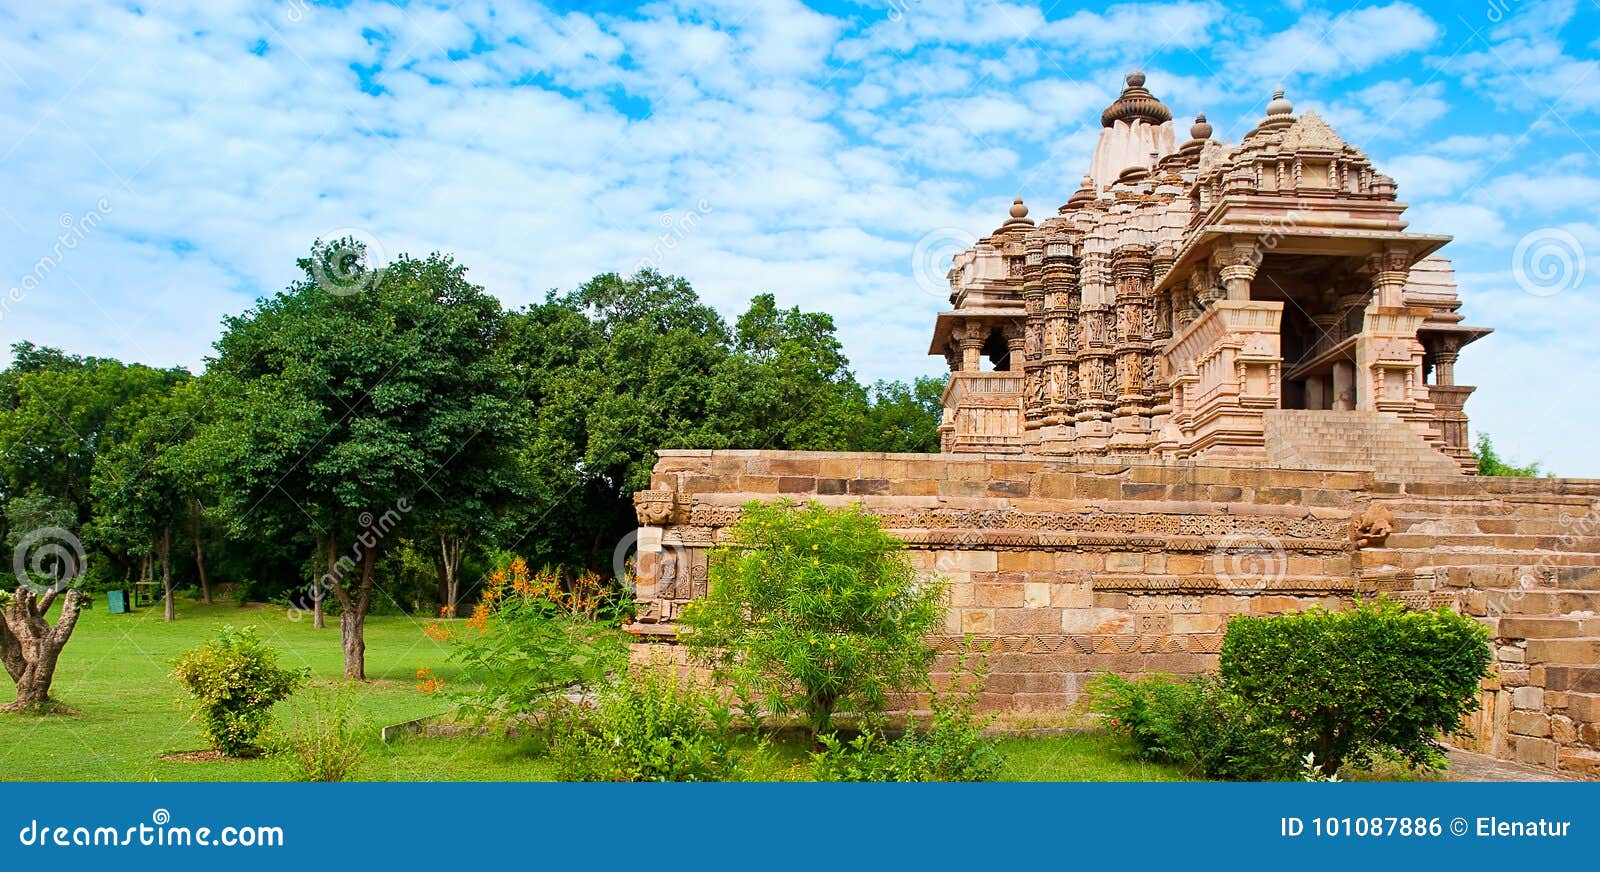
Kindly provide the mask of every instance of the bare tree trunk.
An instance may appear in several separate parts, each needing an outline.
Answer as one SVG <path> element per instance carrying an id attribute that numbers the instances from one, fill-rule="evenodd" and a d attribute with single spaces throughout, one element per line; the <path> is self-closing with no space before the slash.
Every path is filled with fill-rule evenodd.
<path id="1" fill-rule="evenodd" d="M 16 686 L 16 701 L 0 707 L 0 711 L 15 711 L 43 706 L 49 702 L 49 691 L 61 651 L 71 636 L 77 622 L 84 597 L 75 591 L 68 591 L 55 625 L 50 627 L 45 616 L 58 595 L 53 591 L 39 596 L 26 586 L 21 586 L 12 594 L 0 615 L 0 659 Z"/>
<path id="2" fill-rule="evenodd" d="M 176 619 L 175 603 L 171 572 L 171 527 L 169 523 L 164 529 L 161 547 L 163 598 L 164 606 L 164 620 L 170 622 Z"/>
<path id="3" fill-rule="evenodd" d="M 201 517 L 203 506 L 196 498 L 193 502 L 193 530 L 195 558 L 203 604 L 210 605 L 212 601 L 205 564 L 202 540 Z"/>
<path id="4" fill-rule="evenodd" d="M 328 593 L 328 589 L 335 583 L 336 555 L 336 538 L 331 531 L 324 541 L 326 552 L 327 574 L 323 579 L 314 579 L 312 590 L 314 619 L 313 623 L 314 629 L 325 629 L 325 620 L 323 602 Z"/>
<path id="5" fill-rule="evenodd" d="M 441 549 L 442 582 L 441 599 L 442 613 L 454 617 L 458 603 L 461 562 L 464 549 L 464 536 L 451 534 L 441 531 L 439 537 Z"/>

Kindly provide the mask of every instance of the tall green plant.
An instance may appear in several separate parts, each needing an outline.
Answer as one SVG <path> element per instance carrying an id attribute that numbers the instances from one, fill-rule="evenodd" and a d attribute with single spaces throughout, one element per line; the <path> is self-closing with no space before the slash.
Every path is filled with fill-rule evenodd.
<path id="1" fill-rule="evenodd" d="M 742 519 L 729 530 L 728 542 L 711 553 L 708 596 L 689 605 L 680 619 L 688 647 L 724 681 L 774 714 L 801 712 L 817 735 L 828 733 L 835 712 L 869 713 L 881 711 L 891 693 L 925 686 L 933 653 L 924 639 L 944 617 L 944 586 L 938 579 L 921 578 L 900 541 L 883 531 L 880 520 L 855 506 L 836 510 L 814 503 L 800 507 L 789 501 L 746 504 Z"/>
<path id="2" fill-rule="evenodd" d="M 513 558 L 506 566 L 492 573 L 472 616 L 460 625 L 435 624 L 425 631 L 430 638 L 449 644 L 451 658 L 462 665 L 462 679 L 458 688 L 447 688 L 426 670 L 418 673 L 423 691 L 443 690 L 467 712 L 481 717 L 537 714 L 575 688 L 586 691 L 603 685 L 608 673 L 626 666 L 627 642 L 612 617 L 614 603 L 601 587 L 598 577 L 588 573 L 570 577 L 548 568 L 532 573 L 521 558 Z"/>
<path id="3" fill-rule="evenodd" d="M 634 670 L 631 674 L 605 685 L 593 709 L 573 706 L 563 711 L 552 731 L 552 755 L 561 779 L 571 781 L 740 781 L 744 771 L 732 749 L 732 713 L 714 692 L 682 680 L 670 666 L 657 665 Z"/>

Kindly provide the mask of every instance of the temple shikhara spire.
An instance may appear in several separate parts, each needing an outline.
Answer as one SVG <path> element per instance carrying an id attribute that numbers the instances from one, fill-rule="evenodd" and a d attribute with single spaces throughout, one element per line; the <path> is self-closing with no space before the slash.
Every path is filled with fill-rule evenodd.
<path id="1" fill-rule="evenodd" d="M 1102 130 L 1082 183 L 1054 214 L 1034 220 L 1019 196 L 1003 225 L 955 257 L 950 273 L 952 309 L 938 316 L 930 353 L 946 356 L 952 374 L 942 427 L 944 452 L 1023 453 L 1091 458 L 1141 455 L 1173 460 L 1228 457 L 1311 468 L 1341 465 L 1340 426 L 1416 448 L 1396 461 L 1413 472 L 1446 474 L 1473 469 L 1463 405 L 1474 388 L 1453 383 L 1459 349 L 1490 331 L 1462 324 L 1451 265 L 1439 252 L 1450 237 L 1409 232 L 1394 182 L 1312 110 L 1298 115 L 1281 89 L 1273 94 L 1260 121 L 1236 145 L 1219 142 L 1201 113 L 1179 143 L 1172 111 L 1147 89 L 1143 72 L 1129 72 L 1123 92 L 1101 115 Z"/>

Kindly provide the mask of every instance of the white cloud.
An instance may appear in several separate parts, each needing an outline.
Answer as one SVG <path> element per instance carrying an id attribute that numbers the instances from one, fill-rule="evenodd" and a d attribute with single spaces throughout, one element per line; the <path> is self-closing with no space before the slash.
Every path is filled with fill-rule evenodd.
<path id="1" fill-rule="evenodd" d="M 1423 50 L 1431 46 L 1439 34 L 1438 27 L 1427 14 L 1409 3 L 1397 2 L 1387 5 L 1358 8 L 1332 16 L 1322 12 L 1311 13 L 1301 16 L 1297 24 L 1287 30 L 1271 35 L 1256 44 L 1241 44 L 1235 54 L 1236 63 L 1255 77 L 1277 81 L 1303 76 L 1347 75 L 1363 71 L 1389 59 Z"/>

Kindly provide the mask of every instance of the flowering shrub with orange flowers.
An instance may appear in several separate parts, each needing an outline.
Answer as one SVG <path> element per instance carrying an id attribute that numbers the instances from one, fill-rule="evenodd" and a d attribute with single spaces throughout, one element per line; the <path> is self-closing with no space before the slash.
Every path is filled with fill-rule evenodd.
<path id="1" fill-rule="evenodd" d="M 491 574 L 479 601 L 462 627 L 432 624 L 423 631 L 431 638 L 450 646 L 450 656 L 463 667 L 449 690 L 430 673 L 418 675 L 420 689 L 455 697 L 465 713 L 486 717 L 537 713 L 572 690 L 586 691 L 598 686 L 609 672 L 623 666 L 628 658 L 625 635 L 618 627 L 615 595 L 607 592 L 600 577 L 589 572 L 573 575 L 549 567 L 532 572 L 522 558 L 515 557 Z"/>

